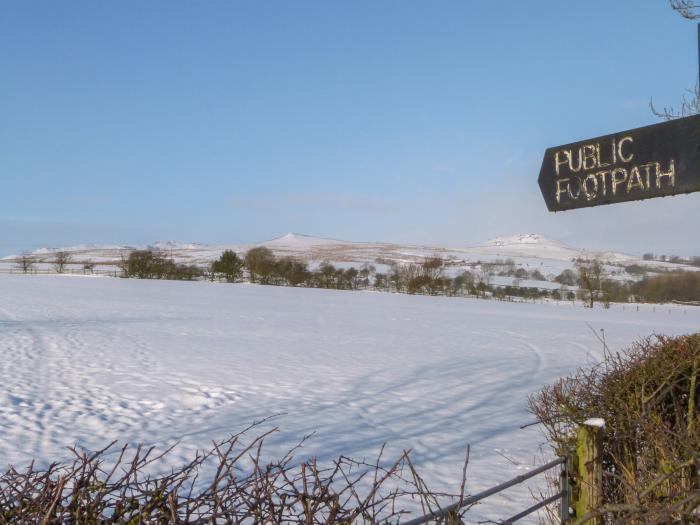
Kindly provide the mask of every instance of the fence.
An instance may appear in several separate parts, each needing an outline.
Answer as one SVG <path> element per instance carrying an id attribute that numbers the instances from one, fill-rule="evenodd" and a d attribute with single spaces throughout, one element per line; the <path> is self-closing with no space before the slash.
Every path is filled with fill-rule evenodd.
<path id="1" fill-rule="evenodd" d="M 58 273 L 76 275 L 102 275 L 114 277 L 118 277 L 122 276 L 121 270 L 91 269 L 93 270 L 85 269 L 66 268 L 59 272 L 54 269 L 48 268 L 36 269 L 38 268 L 30 268 L 25 271 L 20 268 L 0 268 L 0 273 L 11 274 L 19 274 L 36 275 L 40 274 L 44 275 L 51 274 L 60 274 Z"/>
<path id="2" fill-rule="evenodd" d="M 567 523 L 569 519 L 569 506 L 570 482 L 568 472 L 568 458 L 560 457 L 527 473 L 473 495 L 465 498 L 458 502 L 401 524 L 404 525 L 419 525 L 430 522 L 444 523 L 446 525 L 459 525 L 461 521 L 458 516 L 459 510 L 521 483 L 538 475 L 560 466 L 560 492 L 537 503 L 515 515 L 500 521 L 501 525 L 511 524 L 550 504 L 560 501 L 560 515 L 562 524 Z"/>

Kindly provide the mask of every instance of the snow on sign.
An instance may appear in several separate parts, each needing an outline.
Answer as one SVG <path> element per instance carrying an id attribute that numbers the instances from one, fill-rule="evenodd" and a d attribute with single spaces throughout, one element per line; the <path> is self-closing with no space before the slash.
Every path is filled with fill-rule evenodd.
<path id="1" fill-rule="evenodd" d="M 696 115 L 552 148 L 546 149 L 538 181 L 549 211 L 558 211 L 700 191 L 700 115 Z"/>

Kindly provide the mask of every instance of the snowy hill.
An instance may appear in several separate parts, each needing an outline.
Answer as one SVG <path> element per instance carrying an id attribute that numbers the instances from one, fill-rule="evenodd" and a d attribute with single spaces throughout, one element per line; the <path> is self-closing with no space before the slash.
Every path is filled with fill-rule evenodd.
<path id="1" fill-rule="evenodd" d="M 308 235 L 293 233 L 289 233 L 285 235 L 260 244 L 268 247 L 271 249 L 279 248 L 284 249 L 297 249 L 297 250 L 320 246 L 345 245 L 354 243 L 346 241 L 316 237 Z"/>

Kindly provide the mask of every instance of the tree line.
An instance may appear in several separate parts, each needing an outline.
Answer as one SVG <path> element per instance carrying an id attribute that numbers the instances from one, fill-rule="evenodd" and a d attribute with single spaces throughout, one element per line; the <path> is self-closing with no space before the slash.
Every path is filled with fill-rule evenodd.
<path id="1" fill-rule="evenodd" d="M 696 256 L 684 257 L 676 255 L 667 255 L 669 256 L 663 254 L 659 255 L 658 255 L 651 252 L 643 254 L 643 260 L 648 261 L 667 262 L 677 264 L 685 264 L 700 267 L 700 256 Z"/>
<path id="2" fill-rule="evenodd" d="M 279 258 L 267 247 L 251 248 L 243 257 L 228 249 L 206 268 L 179 263 L 157 250 L 135 250 L 121 260 L 120 267 L 123 276 L 130 278 L 192 280 L 205 278 L 211 281 L 239 282 L 248 281 L 258 284 L 269 285 L 298 286 L 329 289 L 352 290 L 371 289 L 416 294 L 441 295 L 490 295 L 495 290 L 491 285 L 491 275 L 482 271 L 471 272 L 466 270 L 453 277 L 444 275 L 444 261 L 439 258 L 429 258 L 420 263 L 390 264 L 387 272 L 379 272 L 373 264 L 366 263 L 359 267 L 340 267 L 326 261 L 314 268 L 309 267 L 308 263 L 289 256 Z"/>
<path id="3" fill-rule="evenodd" d="M 373 264 L 365 263 L 358 267 L 340 267 L 326 261 L 313 269 L 305 262 L 290 256 L 278 258 L 268 247 L 251 248 L 243 257 L 230 250 L 224 251 L 219 258 L 205 268 L 192 264 L 180 263 L 157 249 L 134 250 L 122 258 L 119 264 L 122 275 L 129 278 L 183 280 L 207 279 L 212 281 L 241 282 L 245 280 L 259 284 L 347 290 L 371 290 L 428 295 L 492 297 L 499 299 L 518 298 L 525 299 L 582 300 L 591 308 L 597 301 L 608 307 L 611 302 L 700 302 L 700 272 L 669 271 L 659 274 L 647 274 L 647 270 L 624 267 L 629 272 L 643 277 L 634 283 L 612 278 L 600 260 L 575 259 L 574 268 L 564 270 L 552 279 L 563 286 L 559 289 L 549 289 L 519 286 L 520 279 L 546 280 L 539 270 L 528 271 L 517 267 L 512 259 L 480 262 L 480 269 L 464 270 L 453 277 L 445 274 L 445 261 L 437 257 L 428 258 L 423 261 L 400 264 L 389 261 L 382 261 L 387 271 L 380 272 Z M 61 251 L 55 254 L 53 263 L 56 273 L 63 273 L 72 260 L 69 252 Z M 17 267 L 28 274 L 36 261 L 30 256 L 23 256 L 17 259 Z M 514 284 L 505 286 L 497 286 L 492 283 L 494 275 L 514 277 Z M 82 265 L 85 272 L 93 271 L 94 263 L 87 262 Z"/>
<path id="4" fill-rule="evenodd" d="M 683 302 L 695 302 L 700 301 L 700 272 L 678 270 L 649 275 L 645 272 L 639 272 L 643 277 L 639 280 L 632 282 L 615 279 L 611 279 L 602 262 L 598 259 L 588 260 L 577 259 L 575 263 L 575 270 L 564 270 L 554 281 L 571 284 L 573 280 L 579 288 L 579 293 L 591 308 L 596 300 L 607 306 L 612 302 L 641 302 L 660 303 L 676 301 Z M 629 267 L 625 268 L 630 271 Z"/>
<path id="5" fill-rule="evenodd" d="M 251 248 L 243 257 L 230 250 L 225 251 L 205 269 L 192 265 L 179 264 L 154 250 L 138 250 L 130 253 L 121 265 L 125 277 L 193 280 L 203 278 L 213 281 L 240 282 L 246 279 L 256 284 L 347 290 L 369 289 L 402 293 L 428 295 L 491 297 L 499 299 L 514 297 L 525 299 L 583 300 L 591 308 L 597 301 L 607 307 L 612 302 L 645 302 L 700 301 L 700 272 L 670 272 L 659 275 L 650 275 L 632 283 L 611 278 L 602 261 L 580 259 L 574 260 L 574 269 L 566 269 L 553 279 L 564 286 L 579 288 L 574 290 L 564 288 L 551 290 L 516 285 L 494 286 L 492 282 L 494 269 L 501 265 L 499 274 L 519 278 L 537 279 L 542 275 L 537 269 L 529 272 L 509 260 L 482 264 L 482 270 L 465 270 L 454 276 L 445 275 L 445 261 L 434 256 L 419 263 L 389 264 L 387 272 L 379 272 L 374 265 L 366 263 L 359 267 L 339 267 L 327 261 L 312 270 L 306 262 L 287 256 L 279 258 L 267 247 Z"/>
<path id="6" fill-rule="evenodd" d="M 421 262 L 398 264 L 387 260 L 381 263 L 389 268 L 385 271 L 378 271 L 375 265 L 366 262 L 358 268 L 353 266 L 344 268 L 325 261 L 313 269 L 305 262 L 289 256 L 279 258 L 267 247 L 257 247 L 250 250 L 242 257 L 230 250 L 225 251 L 202 272 L 202 276 L 212 281 L 241 282 L 246 281 L 266 285 L 291 286 L 346 290 L 371 290 L 424 295 L 491 297 L 501 299 L 516 297 L 527 299 L 542 299 L 546 298 L 574 300 L 578 297 L 574 291 L 547 290 L 531 287 L 509 286 L 501 287 L 492 285 L 494 263 L 484 263 L 481 270 L 464 270 L 454 276 L 445 275 L 445 261 L 437 257 L 430 257 Z M 499 274 L 520 277 L 521 273 L 506 263 L 507 268 Z M 521 276 L 536 279 L 541 273 L 536 270 Z"/>

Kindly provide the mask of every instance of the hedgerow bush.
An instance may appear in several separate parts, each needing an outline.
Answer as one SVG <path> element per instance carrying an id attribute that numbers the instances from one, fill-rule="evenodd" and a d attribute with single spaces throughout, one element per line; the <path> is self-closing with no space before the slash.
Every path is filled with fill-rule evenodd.
<path id="1" fill-rule="evenodd" d="M 417 472 L 406 451 L 394 462 L 384 462 L 381 451 L 375 463 L 356 461 L 342 456 L 326 466 L 319 465 L 315 459 L 295 463 L 294 454 L 301 444 L 273 461 L 265 460 L 264 439 L 278 429 L 246 436 L 257 428 L 255 424 L 244 431 L 212 445 L 210 450 L 196 455 L 192 461 L 177 468 L 164 468 L 172 447 L 157 455 L 154 448 L 132 447 L 115 448 L 115 443 L 94 453 L 72 449 L 73 460 L 38 469 L 33 464 L 24 469 L 9 468 L 0 478 L 0 524 L 44 524 L 48 525 L 89 524 L 266 524 L 273 525 L 300 524 L 309 525 L 397 523 L 410 509 L 417 513 L 425 514 L 439 510 L 438 498 L 448 498 L 448 503 L 464 497 L 465 462 L 460 494 L 432 493 Z"/>
<path id="2" fill-rule="evenodd" d="M 597 510 L 616 523 L 700 523 L 700 385 L 698 379 L 700 368 L 700 334 L 673 338 L 661 336 L 644 339 L 622 353 L 611 353 L 607 349 L 602 363 L 589 369 L 580 369 L 577 373 L 543 389 L 530 398 L 530 408 L 544 428 L 552 444 L 560 450 L 571 450 L 575 444 L 575 428 L 589 418 L 600 417 L 605 420 L 603 439 L 603 507 Z"/>

